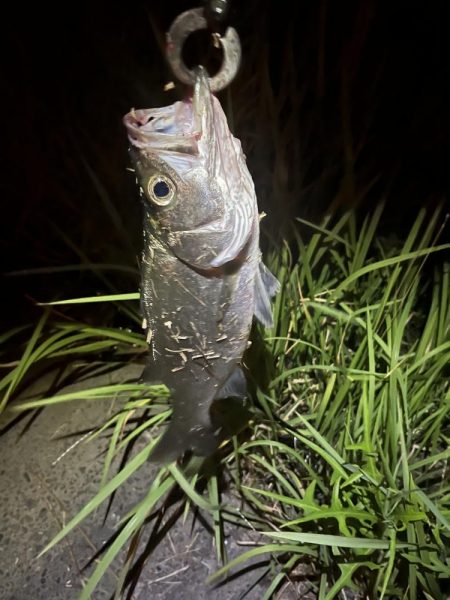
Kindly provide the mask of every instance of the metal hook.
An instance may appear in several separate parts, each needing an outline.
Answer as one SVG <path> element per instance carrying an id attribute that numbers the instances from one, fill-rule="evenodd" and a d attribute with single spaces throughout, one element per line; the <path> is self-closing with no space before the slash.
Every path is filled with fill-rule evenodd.
<path id="1" fill-rule="evenodd" d="M 185 41 L 190 34 L 198 30 L 207 29 L 208 25 L 203 8 L 195 8 L 182 13 L 175 19 L 166 35 L 167 41 L 167 58 L 174 74 L 181 82 L 193 86 L 195 82 L 195 71 L 188 69 L 182 59 L 182 48 Z M 241 57 L 241 48 L 238 34 L 234 28 L 228 27 L 224 36 L 214 34 L 222 46 L 223 54 L 223 61 L 220 69 L 216 75 L 209 79 L 210 91 L 216 92 L 226 87 L 234 78 L 239 68 Z"/>

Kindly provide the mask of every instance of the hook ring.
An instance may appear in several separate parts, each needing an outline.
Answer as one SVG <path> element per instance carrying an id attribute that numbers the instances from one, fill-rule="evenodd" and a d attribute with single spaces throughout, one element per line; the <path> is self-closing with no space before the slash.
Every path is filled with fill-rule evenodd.
<path id="1" fill-rule="evenodd" d="M 167 43 L 166 51 L 168 60 L 174 74 L 181 82 L 193 86 L 195 82 L 195 71 L 187 68 L 182 59 L 182 48 L 185 41 L 190 34 L 198 30 L 207 29 L 208 24 L 201 7 L 183 12 L 175 19 L 166 35 Z M 241 57 L 241 48 L 238 34 L 234 28 L 228 27 L 224 36 L 217 36 L 223 51 L 223 62 L 217 74 L 208 79 L 211 92 L 217 92 L 226 87 L 234 78 L 239 68 Z"/>

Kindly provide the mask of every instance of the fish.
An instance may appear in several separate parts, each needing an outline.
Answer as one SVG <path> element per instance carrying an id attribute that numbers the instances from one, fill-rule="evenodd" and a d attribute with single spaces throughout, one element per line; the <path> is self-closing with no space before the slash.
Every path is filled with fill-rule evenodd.
<path id="1" fill-rule="evenodd" d="M 130 144 L 130 153 L 143 204 L 143 249 L 141 263 L 141 308 L 149 346 L 149 360 L 143 376 L 147 383 L 162 383 L 170 390 L 173 410 L 169 425 L 152 453 L 150 460 L 165 463 L 175 460 L 189 450 L 200 456 L 209 456 L 216 451 L 221 427 L 211 421 L 211 408 L 214 402 L 230 398 L 246 398 L 246 379 L 242 369 L 242 357 L 248 345 L 254 315 L 266 327 L 273 327 L 271 300 L 279 289 L 279 282 L 263 263 L 259 244 L 260 221 L 254 184 L 239 140 L 231 134 L 225 114 L 217 97 L 211 92 L 207 73 L 203 67 L 197 67 L 191 93 L 185 99 L 161 108 L 132 110 L 123 118 Z"/>

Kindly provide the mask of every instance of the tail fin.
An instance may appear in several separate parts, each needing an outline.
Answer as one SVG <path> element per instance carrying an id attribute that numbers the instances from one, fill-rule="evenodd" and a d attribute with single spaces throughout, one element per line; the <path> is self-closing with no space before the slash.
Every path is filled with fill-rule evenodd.
<path id="1" fill-rule="evenodd" d="M 150 461 L 159 463 L 164 465 L 177 459 L 187 450 L 192 450 L 194 454 L 207 457 L 211 455 L 217 449 L 218 441 L 218 437 L 215 431 L 202 425 L 198 425 L 189 428 L 188 426 L 178 422 L 172 421 L 153 451 L 150 457 Z"/>

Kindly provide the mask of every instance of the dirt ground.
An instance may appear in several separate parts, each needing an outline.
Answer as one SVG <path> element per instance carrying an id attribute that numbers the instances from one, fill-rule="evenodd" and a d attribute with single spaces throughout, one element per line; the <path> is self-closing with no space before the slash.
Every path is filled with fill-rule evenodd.
<path id="1" fill-rule="evenodd" d="M 9 428 L 7 414 L 0 422 L 0 456 L 0 600 L 76 600 L 89 571 L 82 570 L 112 535 L 121 517 L 143 497 L 153 477 L 152 466 L 146 463 L 117 493 L 105 523 L 103 523 L 106 504 L 89 516 L 75 532 L 39 559 L 38 554 L 66 522 L 94 496 L 98 490 L 107 440 L 100 438 L 86 443 L 83 430 L 104 422 L 106 416 L 114 411 L 114 400 L 77 401 L 45 408 L 30 424 L 28 418 Z M 179 600 L 201 599 L 232 600 L 260 600 L 270 580 L 264 577 L 267 567 L 260 557 L 255 566 L 217 588 L 208 587 L 204 580 L 218 568 L 213 539 L 204 522 L 191 514 L 184 524 L 180 518 L 159 541 L 144 565 L 140 578 L 130 597 L 134 600 L 163 600 L 175 597 Z M 229 559 L 250 548 L 245 546 L 246 541 L 255 542 L 249 532 L 233 528 L 227 531 L 227 551 Z M 123 554 L 114 572 L 110 572 L 96 589 L 93 598 L 98 600 L 112 597 Z M 95 384 L 107 384 L 131 378 L 130 369 L 83 383 L 78 387 L 90 387 Z M 311 597 L 289 583 L 277 597 L 286 600 Z M 151 533 L 150 526 L 142 539 L 143 547 Z M 171 512 L 167 513 L 163 522 L 170 522 Z"/>

